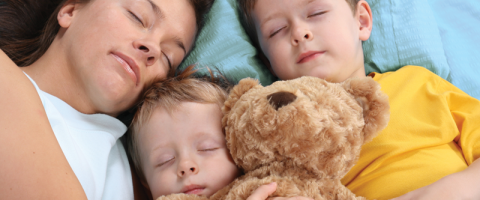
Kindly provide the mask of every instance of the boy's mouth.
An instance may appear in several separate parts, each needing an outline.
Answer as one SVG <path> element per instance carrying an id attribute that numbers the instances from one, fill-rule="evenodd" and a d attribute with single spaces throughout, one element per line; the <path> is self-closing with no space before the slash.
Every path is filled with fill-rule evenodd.
<path id="1" fill-rule="evenodd" d="M 298 58 L 297 60 L 297 64 L 300 64 L 308 62 L 316 58 L 324 53 L 326 51 L 309 51 L 302 53 Z"/>

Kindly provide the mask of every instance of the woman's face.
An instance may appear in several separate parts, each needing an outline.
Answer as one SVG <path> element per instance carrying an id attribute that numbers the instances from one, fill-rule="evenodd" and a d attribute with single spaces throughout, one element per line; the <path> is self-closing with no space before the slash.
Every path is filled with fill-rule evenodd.
<path id="1" fill-rule="evenodd" d="M 192 48 L 196 31 L 195 15 L 193 7 L 188 0 L 94 0 L 84 5 L 76 5 L 65 21 L 64 15 L 59 14 L 58 19 L 62 27 L 59 35 L 67 55 L 67 64 L 75 75 L 76 81 L 88 96 L 96 112 L 109 114 L 114 116 L 133 105 L 137 100 L 141 91 L 153 81 L 165 78 L 169 70 L 174 70 Z"/>

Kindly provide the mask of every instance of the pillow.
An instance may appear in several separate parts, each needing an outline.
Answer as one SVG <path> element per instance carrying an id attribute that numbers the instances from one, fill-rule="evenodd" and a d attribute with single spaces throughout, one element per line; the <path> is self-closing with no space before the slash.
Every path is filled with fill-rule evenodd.
<path id="1" fill-rule="evenodd" d="M 453 1 L 449 0 L 367 0 L 372 8 L 373 22 L 373 29 L 370 39 L 363 43 L 366 72 L 380 72 L 393 71 L 405 65 L 417 65 L 425 67 L 453 84 L 475 98 L 480 99 L 480 48 L 477 47 L 480 42 L 480 1 L 474 0 Z"/>
<path id="2" fill-rule="evenodd" d="M 198 37 L 194 48 L 180 66 L 179 69 L 182 69 L 191 64 L 196 64 L 201 74 L 208 74 L 205 67 L 216 69 L 224 74 L 229 78 L 236 82 L 245 77 L 250 77 L 258 79 L 264 86 L 272 83 L 276 78 L 270 72 L 261 62 L 257 55 L 256 49 L 250 44 L 250 40 L 240 24 L 238 13 L 236 11 L 236 0 L 216 0 L 210 12 L 207 17 L 205 25 Z"/>
<path id="3" fill-rule="evenodd" d="M 465 0 L 461 1 L 441 0 L 367 0 L 371 7 L 373 16 L 373 29 L 370 39 L 363 43 L 366 72 L 384 72 L 396 70 L 405 65 L 416 65 L 423 66 L 452 83 L 473 97 L 480 99 L 480 48 L 475 47 L 480 43 L 480 5 L 479 0 Z M 208 16 L 206 25 L 200 34 L 195 48 L 182 64 L 180 68 L 197 63 L 201 67 L 205 66 L 217 68 L 222 72 L 238 81 L 245 77 L 251 77 L 259 79 L 262 85 L 267 85 L 276 80 L 256 56 L 256 50 L 251 44 L 239 21 L 236 4 L 236 0 L 216 0 Z"/>

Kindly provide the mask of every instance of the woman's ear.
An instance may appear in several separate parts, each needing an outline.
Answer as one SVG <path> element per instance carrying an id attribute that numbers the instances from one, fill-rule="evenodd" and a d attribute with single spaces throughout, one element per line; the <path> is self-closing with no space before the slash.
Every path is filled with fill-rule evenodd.
<path id="1" fill-rule="evenodd" d="M 357 4 L 356 13 L 355 12 L 355 17 L 358 21 L 359 25 L 359 39 L 363 41 L 365 41 L 369 39 L 372 30 L 373 22 L 372 14 L 371 9 L 368 3 L 364 0 L 360 0 Z"/>
<path id="2" fill-rule="evenodd" d="M 76 14 L 77 9 L 80 4 L 76 3 L 75 0 L 69 0 L 62 6 L 57 15 L 57 19 L 60 26 L 60 27 L 64 28 L 68 28 L 70 26 L 74 16 L 74 14 Z"/>

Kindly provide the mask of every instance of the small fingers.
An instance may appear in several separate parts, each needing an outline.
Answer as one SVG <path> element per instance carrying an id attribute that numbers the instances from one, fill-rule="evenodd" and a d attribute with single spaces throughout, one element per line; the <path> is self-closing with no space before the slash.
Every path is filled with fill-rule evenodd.
<path id="1" fill-rule="evenodd" d="M 256 189 L 247 199 L 248 200 L 266 200 L 269 196 L 270 195 L 276 191 L 277 184 L 274 182 L 271 183 L 266 185 L 263 185 Z"/>
<path id="2" fill-rule="evenodd" d="M 298 196 L 296 197 L 278 197 L 270 198 L 267 200 L 314 200 L 314 199 L 306 197 Z"/>

